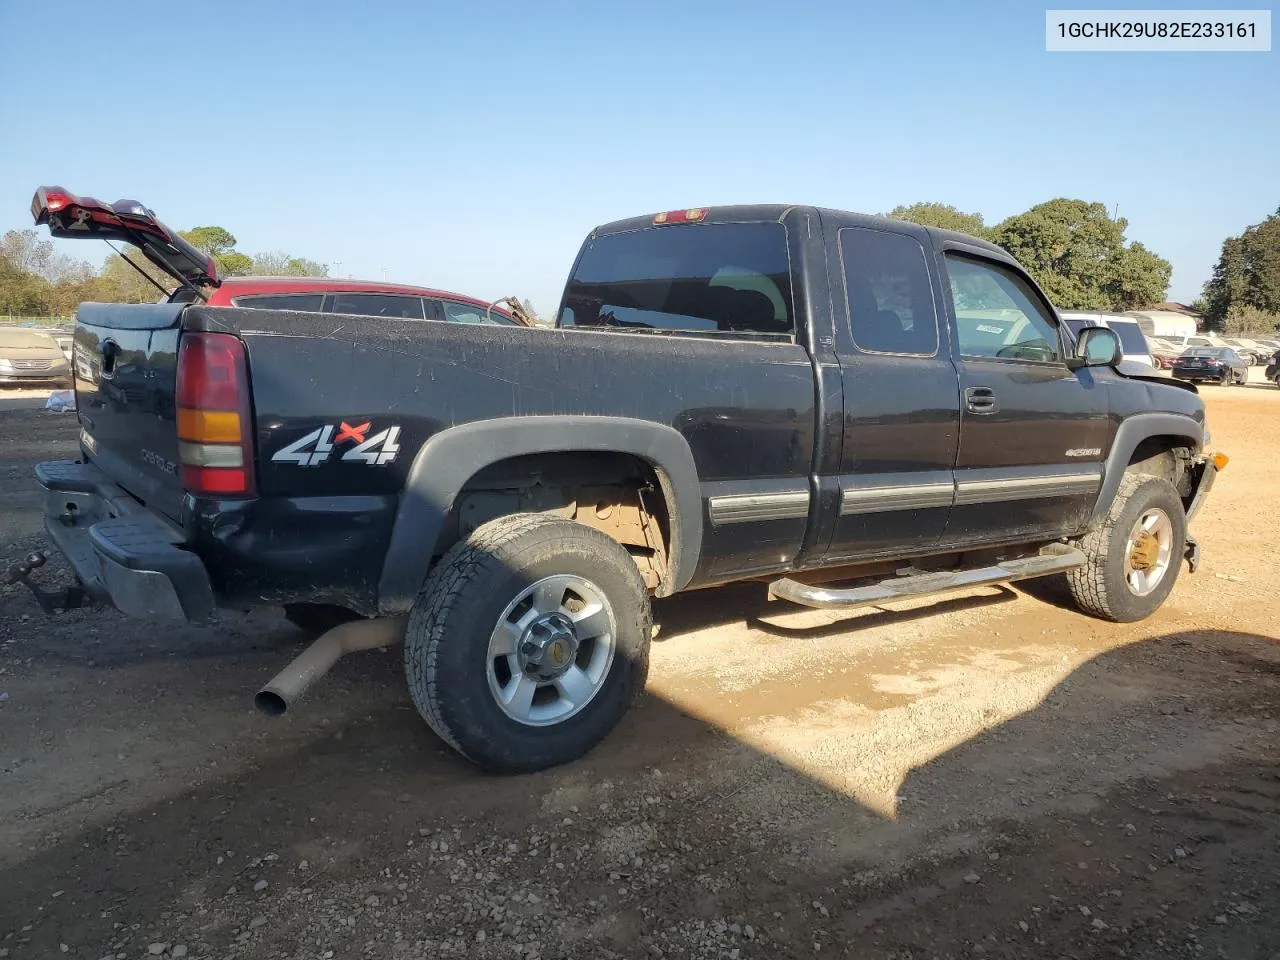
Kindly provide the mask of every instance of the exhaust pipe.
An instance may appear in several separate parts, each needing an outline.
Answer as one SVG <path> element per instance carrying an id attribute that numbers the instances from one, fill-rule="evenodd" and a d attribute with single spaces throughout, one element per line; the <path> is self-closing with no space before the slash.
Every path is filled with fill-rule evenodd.
<path id="1" fill-rule="evenodd" d="M 352 652 L 386 647 L 403 641 L 408 617 L 400 616 L 352 621 L 333 628 L 318 638 L 254 696 L 254 705 L 267 716 L 281 716 L 334 666 L 339 659 Z"/>

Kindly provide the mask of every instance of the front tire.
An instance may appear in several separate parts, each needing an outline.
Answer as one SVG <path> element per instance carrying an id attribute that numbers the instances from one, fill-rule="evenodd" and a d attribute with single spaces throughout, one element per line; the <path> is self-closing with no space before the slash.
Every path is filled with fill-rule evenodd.
<path id="1" fill-rule="evenodd" d="M 406 675 L 412 699 L 429 726 L 448 744 L 481 767 L 494 772 L 533 772 L 580 758 L 612 731 L 645 685 L 652 628 L 649 597 L 635 562 L 621 545 L 603 533 L 578 523 L 547 515 L 519 514 L 492 519 L 453 547 L 431 571 L 410 613 L 405 646 Z"/>
<path id="2" fill-rule="evenodd" d="M 1105 521 L 1079 541 L 1079 546 L 1087 558 L 1087 563 L 1066 573 L 1069 587 L 1077 606 L 1085 612 L 1113 622 L 1132 622 L 1147 618 L 1163 604 L 1175 584 L 1185 551 L 1186 519 L 1183 504 L 1174 486 L 1167 479 L 1140 474 L 1125 474 Z"/>

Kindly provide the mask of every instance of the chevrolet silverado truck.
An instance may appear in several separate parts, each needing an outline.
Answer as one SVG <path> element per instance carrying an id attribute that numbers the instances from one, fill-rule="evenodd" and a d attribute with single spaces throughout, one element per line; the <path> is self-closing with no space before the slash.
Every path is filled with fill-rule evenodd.
<path id="1" fill-rule="evenodd" d="M 1003 249 L 959 233 L 807 206 L 734 206 L 665 212 L 597 227 L 584 242 L 564 291 L 555 328 L 409 324 L 382 317 L 172 303 L 80 306 L 74 346 L 81 456 L 38 465 L 48 536 L 73 565 L 85 595 L 140 618 L 210 622 L 220 609 L 272 604 L 332 615 L 337 622 L 256 696 L 262 710 L 279 714 L 346 652 L 403 641 L 407 684 L 421 716 L 453 748 L 488 770 L 532 771 L 575 759 L 603 739 L 622 717 L 647 678 L 652 598 L 735 581 L 760 581 L 770 597 L 815 608 L 848 608 L 1033 577 L 1061 576 L 1084 612 L 1117 622 L 1147 618 L 1166 600 L 1185 561 L 1194 571 L 1200 551 L 1186 528 L 1227 459 L 1209 452 L 1204 407 L 1194 387 L 1124 366 L 1115 333 L 1099 326 L 1071 335 L 1042 291 Z"/>

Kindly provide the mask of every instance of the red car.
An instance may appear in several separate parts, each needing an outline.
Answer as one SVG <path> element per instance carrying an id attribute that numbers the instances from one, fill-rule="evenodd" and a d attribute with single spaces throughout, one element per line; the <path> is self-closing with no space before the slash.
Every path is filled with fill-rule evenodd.
<path id="1" fill-rule="evenodd" d="M 39 187 L 32 202 L 32 214 L 37 224 L 48 224 L 52 236 L 67 238 L 93 238 L 127 242 L 137 247 L 148 260 L 181 284 L 168 298 L 172 303 L 204 300 L 211 306 L 233 306 L 390 317 L 402 319 L 532 326 L 532 321 L 519 310 L 513 312 L 465 295 L 416 286 L 316 277 L 219 277 L 215 261 L 157 220 L 153 212 L 134 200 L 121 200 L 111 204 L 76 196 L 61 187 Z"/>

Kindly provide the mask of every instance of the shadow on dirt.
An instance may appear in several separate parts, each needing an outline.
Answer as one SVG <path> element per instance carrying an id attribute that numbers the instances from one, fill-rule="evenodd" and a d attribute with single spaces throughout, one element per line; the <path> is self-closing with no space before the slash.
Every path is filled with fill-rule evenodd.
<path id="1" fill-rule="evenodd" d="M 184 924 L 219 956 L 243 935 L 248 914 L 270 913 L 270 929 L 253 933 L 253 956 L 275 955 L 311 937 L 315 916 L 297 901 L 303 888 L 338 898 L 386 888 L 383 868 L 409 869 L 417 892 L 402 921 L 445 934 L 460 921 L 424 920 L 426 907 L 459 879 L 448 859 L 417 873 L 427 836 L 448 836 L 493 874 L 483 885 L 502 896 L 531 882 L 519 864 L 508 866 L 484 851 L 537 830 L 549 835 L 581 814 L 585 827 L 561 829 L 562 850 L 584 841 L 607 841 L 644 819 L 644 856 L 662 856 L 669 843 L 693 843 L 661 886 L 691 891 L 673 901 L 656 889 L 639 896 L 671 924 L 686 916 L 757 915 L 776 919 L 759 956 L 812 956 L 811 935 L 792 937 L 815 923 L 811 901 L 833 905 L 824 936 L 859 939 L 866 957 L 908 956 L 893 949 L 956 950 L 1024 917 L 1053 918 L 1035 862 L 1049 855 L 1072 877 L 1059 894 L 1096 880 L 1145 916 L 1174 901 L 1198 918 L 1213 899 L 1280 877 L 1280 769 L 1231 758 L 1250 716 L 1269 723 L 1280 685 L 1280 643 L 1259 635 L 1203 632 L 1167 635 L 1111 652 L 1085 664 L 1052 689 L 1037 708 L 997 724 L 910 770 L 890 818 L 793 765 L 718 731 L 661 699 L 649 695 L 602 746 L 577 763 L 524 778 L 484 775 L 442 746 L 395 689 L 378 708 L 350 715 L 288 752 L 263 757 L 228 778 L 192 768 L 192 788 L 111 818 L 109 824 L 57 837 L 0 868 L 0 934 L 17 933 L 15 957 L 56 955 L 63 941 L 98 949 L 130 938 L 112 928 L 117 917 L 142 924 L 135 943 Z M 589 843 L 574 872 L 582 900 L 614 890 L 617 863 L 595 856 Z M 1163 780 L 1181 769 L 1211 778 L 1216 798 L 1210 807 L 1167 791 Z M 1003 823 L 1000 867 L 974 846 L 979 824 Z M 916 910 L 954 902 L 959 913 L 950 930 L 917 923 Z M 1164 863 L 1177 845 L 1197 849 L 1196 874 L 1171 877 Z M 1114 955 L 1097 930 L 1084 923 L 1075 957 Z M 1075 937 L 1080 913 L 1068 898 L 1052 943 Z M 627 938 L 600 940 L 619 956 L 639 956 L 635 914 Z M 1001 941 L 987 945 L 988 956 L 1047 955 Z M 901 869 L 934 844 L 927 878 Z M 271 876 L 271 896 L 248 892 L 257 875 Z M 1248 934 L 1222 928 L 1222 945 L 1249 943 Z M 975 783 L 1005 783 L 995 805 Z M 1150 942 L 1129 956 L 1163 956 L 1152 932 Z M 1206 670 L 1231 683 L 1200 684 Z M 974 865 L 990 878 L 976 888 Z M 1022 841 L 1039 847 L 1020 856 Z"/>

